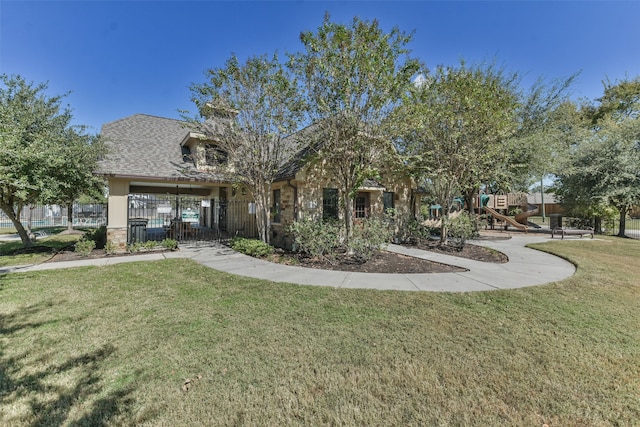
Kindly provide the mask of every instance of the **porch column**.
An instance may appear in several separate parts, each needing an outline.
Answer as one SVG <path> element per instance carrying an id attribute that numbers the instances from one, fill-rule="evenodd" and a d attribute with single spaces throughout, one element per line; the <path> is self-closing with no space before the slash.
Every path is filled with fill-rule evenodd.
<path id="1" fill-rule="evenodd" d="M 109 180 L 108 212 L 107 241 L 115 245 L 118 251 L 125 251 L 127 242 L 128 214 L 128 204 L 129 182 L 125 180 Z"/>

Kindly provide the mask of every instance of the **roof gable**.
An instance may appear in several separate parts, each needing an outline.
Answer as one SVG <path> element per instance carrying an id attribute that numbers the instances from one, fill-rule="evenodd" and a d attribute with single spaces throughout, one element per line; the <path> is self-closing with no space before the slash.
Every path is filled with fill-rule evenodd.
<path id="1" fill-rule="evenodd" d="M 101 135 L 110 152 L 99 163 L 97 173 L 108 176 L 135 177 L 144 178 L 152 180 L 191 180 L 217 182 L 229 181 L 229 177 L 223 174 L 200 171 L 196 169 L 194 162 L 183 143 L 192 133 L 187 123 L 183 121 L 142 114 L 137 114 L 105 124 L 102 128 Z"/>

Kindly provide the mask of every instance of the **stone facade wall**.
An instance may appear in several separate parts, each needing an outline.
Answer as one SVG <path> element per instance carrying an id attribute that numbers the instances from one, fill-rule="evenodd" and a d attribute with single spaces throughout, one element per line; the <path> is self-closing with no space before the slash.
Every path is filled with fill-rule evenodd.
<path id="1" fill-rule="evenodd" d="M 276 183 L 272 188 L 272 190 L 280 189 L 280 222 L 276 223 L 272 221 L 271 226 L 271 243 L 275 246 L 290 249 L 293 242 L 291 237 L 288 232 L 289 225 L 295 220 L 296 214 L 296 207 L 295 200 L 296 188 L 286 183 Z"/>
<path id="2" fill-rule="evenodd" d="M 107 241 L 114 245 L 117 252 L 125 252 L 127 248 L 127 228 L 117 227 L 119 228 L 107 228 Z"/>
<path id="3" fill-rule="evenodd" d="M 275 183 L 272 189 L 279 189 L 281 200 L 281 217 L 280 222 L 271 224 L 271 242 L 274 246 L 290 248 L 293 241 L 287 230 L 289 225 L 295 220 L 304 220 L 321 221 L 323 208 L 323 188 L 336 188 L 340 191 L 338 182 L 330 176 L 321 163 L 308 166 L 298 173 L 294 181 Z M 414 187 L 413 182 L 410 177 L 389 171 L 383 171 L 378 182 L 382 188 L 363 188 L 362 191 L 369 193 L 369 205 L 371 217 L 382 219 L 384 215 L 384 203 L 383 194 L 385 190 L 394 193 L 394 208 L 398 216 L 408 217 L 414 213 L 412 192 Z M 343 210 L 339 209 L 341 219 Z M 342 200 L 341 193 L 338 198 Z"/>

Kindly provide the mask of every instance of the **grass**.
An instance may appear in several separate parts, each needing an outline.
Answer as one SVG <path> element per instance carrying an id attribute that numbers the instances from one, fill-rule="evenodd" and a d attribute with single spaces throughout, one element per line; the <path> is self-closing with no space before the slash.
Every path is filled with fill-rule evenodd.
<path id="1" fill-rule="evenodd" d="M 240 277 L 212 270 L 185 259 L 0 276 L 0 424 L 9 425 L 392 425 L 555 425 L 570 426 L 633 425 L 640 417 L 640 277 L 631 270 L 640 255 L 640 241 L 608 238 L 601 240 L 569 240 L 540 244 L 535 247 L 566 257 L 578 265 L 577 275 L 558 283 L 516 290 L 457 294 L 351 290 L 281 284 Z M 181 390 L 187 378 L 192 379 L 188 392 Z"/>
<path id="2" fill-rule="evenodd" d="M 79 234 L 56 234 L 43 238 L 38 238 L 34 245 L 43 247 L 50 248 L 50 251 L 42 252 L 19 254 L 13 254 L 14 251 L 25 247 L 20 240 L 8 241 L 0 243 L 0 268 L 11 265 L 34 264 L 41 263 L 49 259 L 54 251 L 64 248 L 77 241 L 82 236 Z"/>

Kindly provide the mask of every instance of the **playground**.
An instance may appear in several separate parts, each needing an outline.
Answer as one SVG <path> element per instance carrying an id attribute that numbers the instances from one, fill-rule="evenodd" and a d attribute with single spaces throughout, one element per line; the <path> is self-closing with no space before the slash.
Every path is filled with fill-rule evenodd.
<path id="1" fill-rule="evenodd" d="M 478 209 L 480 214 L 486 214 L 490 228 L 494 229 L 499 227 L 507 230 L 509 226 L 522 231 L 527 232 L 531 229 L 542 229 L 540 225 L 530 221 L 529 218 L 534 215 L 538 214 L 539 209 L 536 205 L 532 205 L 527 202 L 527 195 L 523 193 L 510 193 L 502 195 L 489 195 L 483 194 L 476 198 L 475 208 Z M 513 217 L 508 214 L 515 209 L 519 211 Z M 549 225 L 551 229 L 562 225 L 557 223 Z"/>

